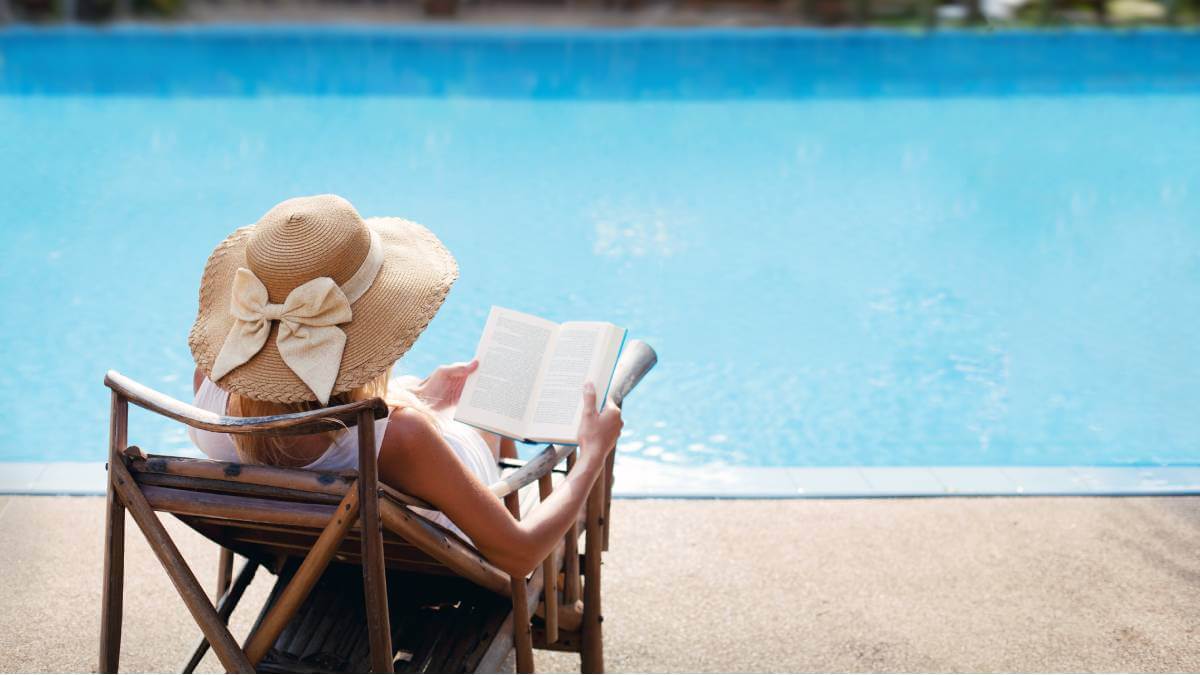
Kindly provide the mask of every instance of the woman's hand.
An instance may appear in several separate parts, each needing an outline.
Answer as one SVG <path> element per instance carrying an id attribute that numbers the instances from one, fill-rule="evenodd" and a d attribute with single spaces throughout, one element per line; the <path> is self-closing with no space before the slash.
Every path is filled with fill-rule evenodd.
<path id="1" fill-rule="evenodd" d="M 583 390 L 583 411 L 579 431 L 579 441 L 581 457 L 585 459 L 593 458 L 597 461 L 606 459 L 609 452 L 614 448 L 623 426 L 621 411 L 617 404 L 610 398 L 601 412 L 597 412 L 595 387 L 590 383 L 585 383 Z"/>
<path id="2" fill-rule="evenodd" d="M 476 358 L 468 362 L 463 362 L 440 366 L 416 387 L 412 391 L 435 411 L 441 411 L 455 407 L 460 400 L 465 382 L 469 375 L 478 370 L 479 362 Z"/>

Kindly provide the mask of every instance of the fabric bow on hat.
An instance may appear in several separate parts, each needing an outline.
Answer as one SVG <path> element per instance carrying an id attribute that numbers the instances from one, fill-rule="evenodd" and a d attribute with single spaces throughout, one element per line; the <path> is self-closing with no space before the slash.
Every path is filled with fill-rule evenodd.
<path id="1" fill-rule="evenodd" d="M 214 381 L 248 361 L 264 347 L 269 336 L 272 320 L 280 323 L 276 343 L 282 360 L 313 393 L 323 406 L 327 404 L 338 374 L 347 335 L 337 326 L 352 320 L 351 303 L 341 288 L 329 276 L 313 279 L 293 289 L 282 304 L 270 304 L 267 289 L 250 269 L 238 268 L 232 286 L 230 313 L 235 320 L 215 360 L 210 377 Z"/>

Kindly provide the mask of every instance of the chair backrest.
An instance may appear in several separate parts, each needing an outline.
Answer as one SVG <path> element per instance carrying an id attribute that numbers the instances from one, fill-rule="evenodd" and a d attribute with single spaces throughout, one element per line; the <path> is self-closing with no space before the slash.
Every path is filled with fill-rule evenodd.
<path id="1" fill-rule="evenodd" d="M 153 509 L 170 513 L 207 538 L 276 572 L 288 556 L 302 556 L 313 546 L 357 476 L 355 471 L 325 472 L 142 454 L 136 446 L 126 450 L 130 472 Z M 453 576 L 456 572 L 425 552 L 418 546 L 386 529 L 383 533 L 384 560 L 387 568 Z M 360 563 L 361 541 L 357 530 L 349 531 L 333 558 L 346 563 Z M 421 501 L 381 485 L 381 496 L 406 506 L 426 506 Z M 424 518 L 422 524 L 444 537 L 460 541 L 456 534 Z"/>
<path id="2" fill-rule="evenodd" d="M 133 446 L 125 451 L 130 472 L 153 509 L 171 513 L 210 540 L 274 570 L 289 556 L 303 556 L 313 545 L 359 474 L 355 471 L 316 471 L 148 454 Z M 108 371 L 104 383 L 133 404 L 196 428 L 216 432 L 270 435 L 300 435 L 354 427 L 365 410 L 378 420 L 389 413 L 384 400 L 375 398 L 307 412 L 264 417 L 241 418 L 220 415 L 192 406 L 148 387 L 114 371 Z M 456 572 L 401 537 L 385 529 L 383 537 L 384 561 L 388 568 L 427 573 L 452 575 Z M 361 561 L 361 542 L 357 531 L 351 531 L 339 545 L 334 559 L 355 564 Z M 382 496 L 405 506 L 432 508 L 420 500 L 380 484 Z M 467 547 L 456 534 L 427 519 L 421 520 L 440 537 L 452 538 Z"/>

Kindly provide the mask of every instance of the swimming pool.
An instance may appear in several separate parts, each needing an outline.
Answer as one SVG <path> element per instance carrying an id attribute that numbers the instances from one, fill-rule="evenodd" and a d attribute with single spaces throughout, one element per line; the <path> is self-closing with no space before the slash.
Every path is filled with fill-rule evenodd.
<path id="1" fill-rule="evenodd" d="M 1 399 L 23 411 L 0 424 L 0 459 L 17 461 L 102 460 L 105 452 L 107 401 L 102 372 L 113 367 L 174 396 L 189 397 L 191 360 L 186 343 L 202 264 L 216 241 L 287 196 L 335 191 L 368 215 L 403 215 L 431 226 L 458 256 L 463 274 L 441 313 L 402 364 L 413 373 L 471 354 L 491 303 L 559 319 L 611 319 L 657 347 L 661 363 L 630 401 L 622 462 L 649 467 L 1159 466 L 1200 464 L 1200 34 L 1168 31 L 1014 34 L 764 31 L 566 31 L 294 27 L 0 31 L 0 205 Z M 132 435 L 151 452 L 184 452 L 183 430 L 135 412 Z"/>

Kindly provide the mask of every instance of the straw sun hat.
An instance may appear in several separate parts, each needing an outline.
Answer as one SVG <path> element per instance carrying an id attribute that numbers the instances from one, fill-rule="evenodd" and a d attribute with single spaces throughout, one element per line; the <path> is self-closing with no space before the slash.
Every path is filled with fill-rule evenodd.
<path id="1" fill-rule="evenodd" d="M 437 237 L 421 225 L 398 218 L 362 218 L 348 201 L 333 194 L 289 199 L 270 209 L 255 225 L 240 228 L 218 245 L 208 260 L 201 282 L 198 314 L 188 340 L 199 369 L 226 390 L 258 400 L 277 402 L 313 401 L 327 404 L 330 396 L 361 386 L 384 372 L 409 349 L 438 310 L 457 276 L 457 263 Z"/>

